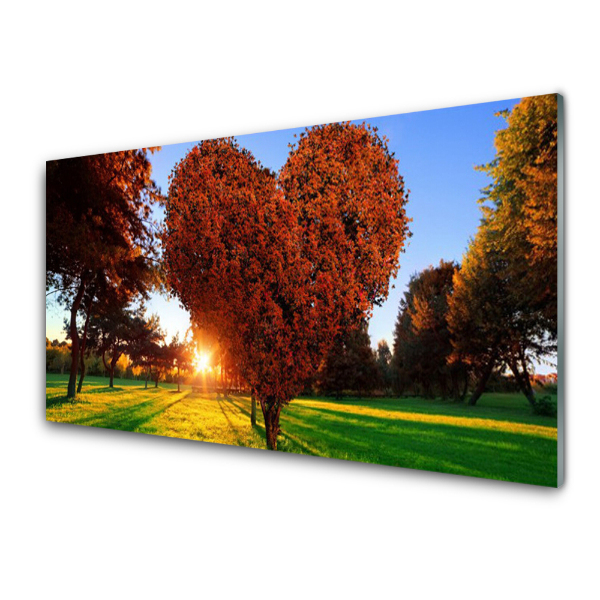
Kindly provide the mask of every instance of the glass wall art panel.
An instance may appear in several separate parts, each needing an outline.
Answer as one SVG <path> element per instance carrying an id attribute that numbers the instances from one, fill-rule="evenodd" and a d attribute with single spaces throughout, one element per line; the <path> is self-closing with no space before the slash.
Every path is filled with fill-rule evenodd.
<path id="1" fill-rule="evenodd" d="M 435 110 L 47 161 L 46 171 L 46 414 L 49 421 L 239 446 L 281 453 L 290 453 L 554 487 L 563 481 L 563 137 L 562 96 L 553 94 Z M 198 444 L 198 460 L 207 460 Z"/>

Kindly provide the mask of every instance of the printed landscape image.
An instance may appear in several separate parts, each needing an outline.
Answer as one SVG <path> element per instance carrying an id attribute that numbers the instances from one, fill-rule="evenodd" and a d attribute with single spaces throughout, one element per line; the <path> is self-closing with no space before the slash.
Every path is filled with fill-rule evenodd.
<path id="1" fill-rule="evenodd" d="M 46 416 L 50 421 L 557 487 L 557 273 L 557 95 L 547 95 L 416 113 L 48 161 L 46 169 Z"/>

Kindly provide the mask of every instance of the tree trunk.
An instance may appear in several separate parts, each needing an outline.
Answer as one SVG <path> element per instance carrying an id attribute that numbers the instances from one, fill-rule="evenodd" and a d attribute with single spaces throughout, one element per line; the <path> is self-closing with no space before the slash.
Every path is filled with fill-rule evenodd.
<path id="1" fill-rule="evenodd" d="M 109 367 L 106 362 L 106 350 L 103 350 L 102 355 L 102 360 L 104 368 L 104 371 L 110 371 Z"/>
<path id="2" fill-rule="evenodd" d="M 463 370 L 459 367 L 453 367 L 450 372 L 451 388 L 451 393 L 453 401 L 458 402 L 463 401 L 466 393 L 466 385 L 465 387 L 466 377 L 461 382 L 461 375 L 463 375 Z"/>
<path id="3" fill-rule="evenodd" d="M 180 392 L 180 370 L 178 365 L 177 370 L 177 391 Z"/>
<path id="4" fill-rule="evenodd" d="M 265 423 L 265 428 L 267 447 L 270 450 L 277 451 L 277 437 L 280 432 L 279 423 L 279 418 L 281 409 L 281 405 L 278 403 L 269 405 L 261 399 L 260 401 Z"/>
<path id="5" fill-rule="evenodd" d="M 119 353 L 115 353 L 112 358 L 111 360 L 110 367 L 110 376 L 109 387 L 112 388 L 114 387 L 114 373 L 116 365 L 121 354 Z"/>
<path id="6" fill-rule="evenodd" d="M 469 401 L 469 405 L 474 406 L 483 393 L 486 385 L 496 364 L 496 354 L 494 353 L 487 363 L 484 368 L 474 391 Z"/>
<path id="7" fill-rule="evenodd" d="M 77 328 L 77 315 L 85 289 L 85 280 L 82 278 L 78 291 L 74 299 L 71 309 L 70 325 L 71 347 L 71 366 L 67 392 L 67 398 L 76 398 L 76 387 L 79 358 L 79 338 Z"/>
<path id="8" fill-rule="evenodd" d="M 277 438 L 279 431 L 278 422 L 276 423 L 271 413 L 267 413 L 265 417 L 265 427 L 267 447 L 270 450 L 277 451 Z"/>
<path id="9" fill-rule="evenodd" d="M 465 399 L 468 391 L 469 376 L 469 372 L 466 368 L 464 371 L 464 383 L 463 388 L 460 399 L 462 402 Z"/>
<path id="10" fill-rule="evenodd" d="M 221 352 L 220 357 L 220 373 L 221 391 L 223 395 L 223 397 L 226 397 L 226 393 L 224 381 L 224 356 L 223 352 Z"/>
<path id="11" fill-rule="evenodd" d="M 81 361 L 80 365 L 81 371 L 80 373 L 79 380 L 77 388 L 77 394 L 81 393 L 82 389 L 83 382 L 85 377 L 86 371 L 85 363 L 83 355 L 81 357 Z"/>
<path id="12" fill-rule="evenodd" d="M 458 380 L 458 374 L 455 369 L 451 368 L 450 373 L 450 380 L 451 396 L 454 401 L 458 401 L 460 397 L 459 385 Z"/>
<path id="13" fill-rule="evenodd" d="M 93 293 L 92 297 L 89 302 L 86 313 L 86 319 L 82 336 L 80 352 L 80 358 L 81 372 L 77 389 L 77 393 L 81 393 L 84 377 L 85 379 L 85 352 L 87 340 L 87 335 L 93 299 Z"/>
<path id="14" fill-rule="evenodd" d="M 150 364 L 147 370 L 146 369 L 145 385 L 145 389 L 148 389 L 148 381 L 150 374 L 151 370 L 151 366 Z"/>
<path id="15" fill-rule="evenodd" d="M 441 374 L 439 378 L 439 381 L 440 391 L 442 399 L 446 400 L 448 396 L 448 386 L 447 377 L 445 374 Z"/>
<path id="16" fill-rule="evenodd" d="M 431 385 L 428 379 L 426 377 L 423 381 L 422 385 L 423 389 L 423 394 L 425 398 L 430 398 L 432 397 L 431 390 Z"/>
<path id="17" fill-rule="evenodd" d="M 256 425 L 256 399 L 254 391 L 252 391 L 251 396 L 251 425 L 254 426 Z"/>
<path id="18" fill-rule="evenodd" d="M 527 368 L 526 360 L 525 355 L 522 348 L 520 348 L 520 360 L 523 371 L 522 372 L 522 378 L 524 382 L 525 392 L 526 398 L 533 407 L 535 404 L 535 392 L 533 389 Z"/>
<path id="19" fill-rule="evenodd" d="M 512 359 L 509 364 L 519 388 L 525 396 L 529 403 L 533 406 L 535 405 L 535 394 L 531 385 L 528 372 L 524 366 L 523 372 L 519 371 L 518 363 L 516 359 Z"/>

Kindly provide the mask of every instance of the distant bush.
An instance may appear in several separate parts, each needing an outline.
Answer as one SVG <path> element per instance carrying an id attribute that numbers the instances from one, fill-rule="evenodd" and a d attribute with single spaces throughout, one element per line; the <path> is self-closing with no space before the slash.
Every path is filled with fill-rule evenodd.
<path id="1" fill-rule="evenodd" d="M 557 417 L 557 409 L 556 405 L 552 400 L 550 396 L 540 396 L 542 397 L 536 398 L 533 407 L 533 413 L 542 416 Z"/>
<path id="2" fill-rule="evenodd" d="M 66 345 L 62 346 L 57 344 L 55 345 L 46 347 L 46 372 L 60 373 L 62 374 L 70 368 L 71 360 L 70 348 Z"/>
<path id="3" fill-rule="evenodd" d="M 104 366 L 101 357 L 93 353 L 85 357 L 86 371 L 87 375 L 94 376 L 104 376 Z"/>

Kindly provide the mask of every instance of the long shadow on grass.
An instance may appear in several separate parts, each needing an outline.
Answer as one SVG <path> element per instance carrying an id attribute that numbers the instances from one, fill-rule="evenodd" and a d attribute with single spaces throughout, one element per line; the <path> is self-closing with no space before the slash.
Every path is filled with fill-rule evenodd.
<path id="1" fill-rule="evenodd" d="M 391 412 L 399 412 L 434 415 L 509 421 L 517 423 L 535 424 L 556 427 L 556 419 L 545 417 L 533 416 L 528 405 L 524 400 L 521 405 L 509 406 L 488 406 L 484 403 L 473 406 L 448 400 L 428 399 L 417 397 L 391 398 L 362 400 L 354 398 L 345 398 L 341 400 L 335 400 L 331 398 L 302 398 L 300 405 L 308 408 L 311 403 L 325 403 L 331 406 L 334 411 L 336 405 L 348 407 L 364 407 Z M 310 408 L 321 409 L 318 405 Z"/>
<path id="2" fill-rule="evenodd" d="M 59 407 L 64 405 L 87 404 L 91 404 L 87 401 L 85 401 L 78 397 L 74 399 L 67 398 L 66 394 L 64 395 L 46 397 L 46 408 Z"/>
<path id="3" fill-rule="evenodd" d="M 547 485 L 556 485 L 556 441 L 551 439 L 495 430 L 484 430 L 452 425 L 374 417 L 327 410 L 300 412 L 307 407 L 297 407 L 294 413 L 287 414 L 283 428 L 286 434 L 313 446 L 311 450 L 323 456 L 413 468 Z"/>
<path id="4" fill-rule="evenodd" d="M 119 430 L 130 431 L 135 431 L 143 425 L 184 399 L 180 398 L 172 402 L 159 404 L 156 400 L 149 400 L 130 406 L 122 408 L 110 410 L 101 414 L 83 417 L 70 421 L 75 424 Z"/>
<path id="5" fill-rule="evenodd" d="M 310 413 L 302 416 L 302 422 L 306 424 L 311 422 L 319 426 L 334 426 L 338 425 L 358 431 L 362 430 L 361 437 L 364 437 L 365 429 L 371 432 L 397 431 L 407 428 L 419 428 L 423 430 L 432 430 L 444 431 L 448 437 L 462 436 L 474 440 L 492 437 L 521 444 L 527 438 L 537 441 L 543 441 L 556 448 L 556 440 L 526 432 L 505 431 L 482 427 L 475 427 L 450 423 L 421 422 L 416 420 L 398 418 L 391 418 L 384 416 L 380 417 L 358 413 L 302 406 L 297 406 L 295 412 L 288 415 L 288 418 L 299 419 L 302 412 Z"/>
<path id="6" fill-rule="evenodd" d="M 124 391 L 125 388 L 119 387 L 110 388 L 108 387 L 91 387 L 84 386 L 82 392 L 72 399 L 67 398 L 66 393 L 66 386 L 63 382 L 58 385 L 47 384 L 47 388 L 53 388 L 52 393 L 59 388 L 63 388 L 65 391 L 64 395 L 52 396 L 48 397 L 48 391 L 46 398 L 46 408 L 55 407 L 66 404 L 88 404 L 91 402 L 81 399 L 88 395 L 93 395 L 109 393 L 115 394 Z"/>
<path id="7" fill-rule="evenodd" d="M 314 456 L 323 456 L 319 451 L 312 448 L 302 441 L 299 437 L 295 436 L 284 430 L 279 434 L 284 443 L 283 444 L 279 444 L 278 449 L 284 452 L 296 453 L 301 454 L 306 454 Z"/>
<path id="8" fill-rule="evenodd" d="M 61 381 L 48 381 L 47 379 L 46 384 L 46 388 L 55 388 L 62 387 L 67 388 L 67 384 L 65 382 Z"/>
<path id="9" fill-rule="evenodd" d="M 227 401 L 235 407 L 240 412 L 245 415 L 250 419 L 251 417 L 251 411 L 244 407 L 239 398 L 235 402 L 232 397 L 228 397 Z M 258 421 L 252 425 L 252 429 L 258 434 L 261 440 L 265 441 L 266 439 L 265 427 Z M 257 418 L 262 415 L 262 411 L 258 410 L 257 413 Z"/>
<path id="10" fill-rule="evenodd" d="M 554 429 L 552 425 L 532 423 L 523 423 L 520 421 L 513 421 L 505 418 L 502 422 L 511 423 L 517 426 L 532 427 L 529 431 L 525 429 L 521 431 L 504 431 L 483 425 L 473 426 L 477 419 L 491 422 L 496 421 L 501 422 L 497 419 L 490 419 L 486 416 L 478 416 L 466 417 L 460 414 L 438 414 L 422 413 L 431 417 L 435 417 L 439 416 L 442 420 L 446 417 L 453 417 L 459 419 L 465 419 L 464 424 L 460 423 L 443 422 L 437 423 L 430 421 L 422 421 L 422 423 L 434 425 L 442 425 L 450 427 L 455 427 L 461 430 L 466 429 L 470 429 L 484 432 L 495 431 L 519 435 L 529 435 L 537 438 L 546 437 L 534 432 L 533 428 L 538 427 Z M 294 408 L 298 411 L 303 411 L 312 412 L 333 419 L 339 419 L 347 421 L 354 420 L 359 422 L 386 425 L 402 422 L 407 423 L 421 422 L 417 419 L 403 418 L 401 411 L 398 411 L 398 416 L 385 415 L 379 416 L 335 409 L 302 405 L 298 405 Z M 417 411 L 408 412 L 405 414 L 421 414 Z M 469 421 L 470 417 L 473 421 Z"/>
<path id="11" fill-rule="evenodd" d="M 82 391 L 83 394 L 94 394 L 115 393 L 119 393 L 125 391 L 131 391 L 131 388 L 119 387 L 115 387 L 111 388 L 107 386 L 108 387 L 84 387 Z"/>
<path id="12" fill-rule="evenodd" d="M 242 413 L 246 415 L 249 419 L 251 416 L 251 412 L 244 407 L 238 399 L 237 403 L 232 397 L 228 397 L 223 400 L 236 408 Z"/>
<path id="13" fill-rule="evenodd" d="M 235 406 L 239 411 L 239 409 L 228 397 L 224 398 L 220 397 L 216 399 L 223 414 L 231 430 L 237 441 L 237 446 L 245 446 L 242 438 L 239 432 L 239 428 L 234 425 L 229 416 L 228 413 L 229 412 L 233 413 L 233 409 L 230 407 Z M 223 404 L 229 404 L 228 410 L 226 411 Z"/>

